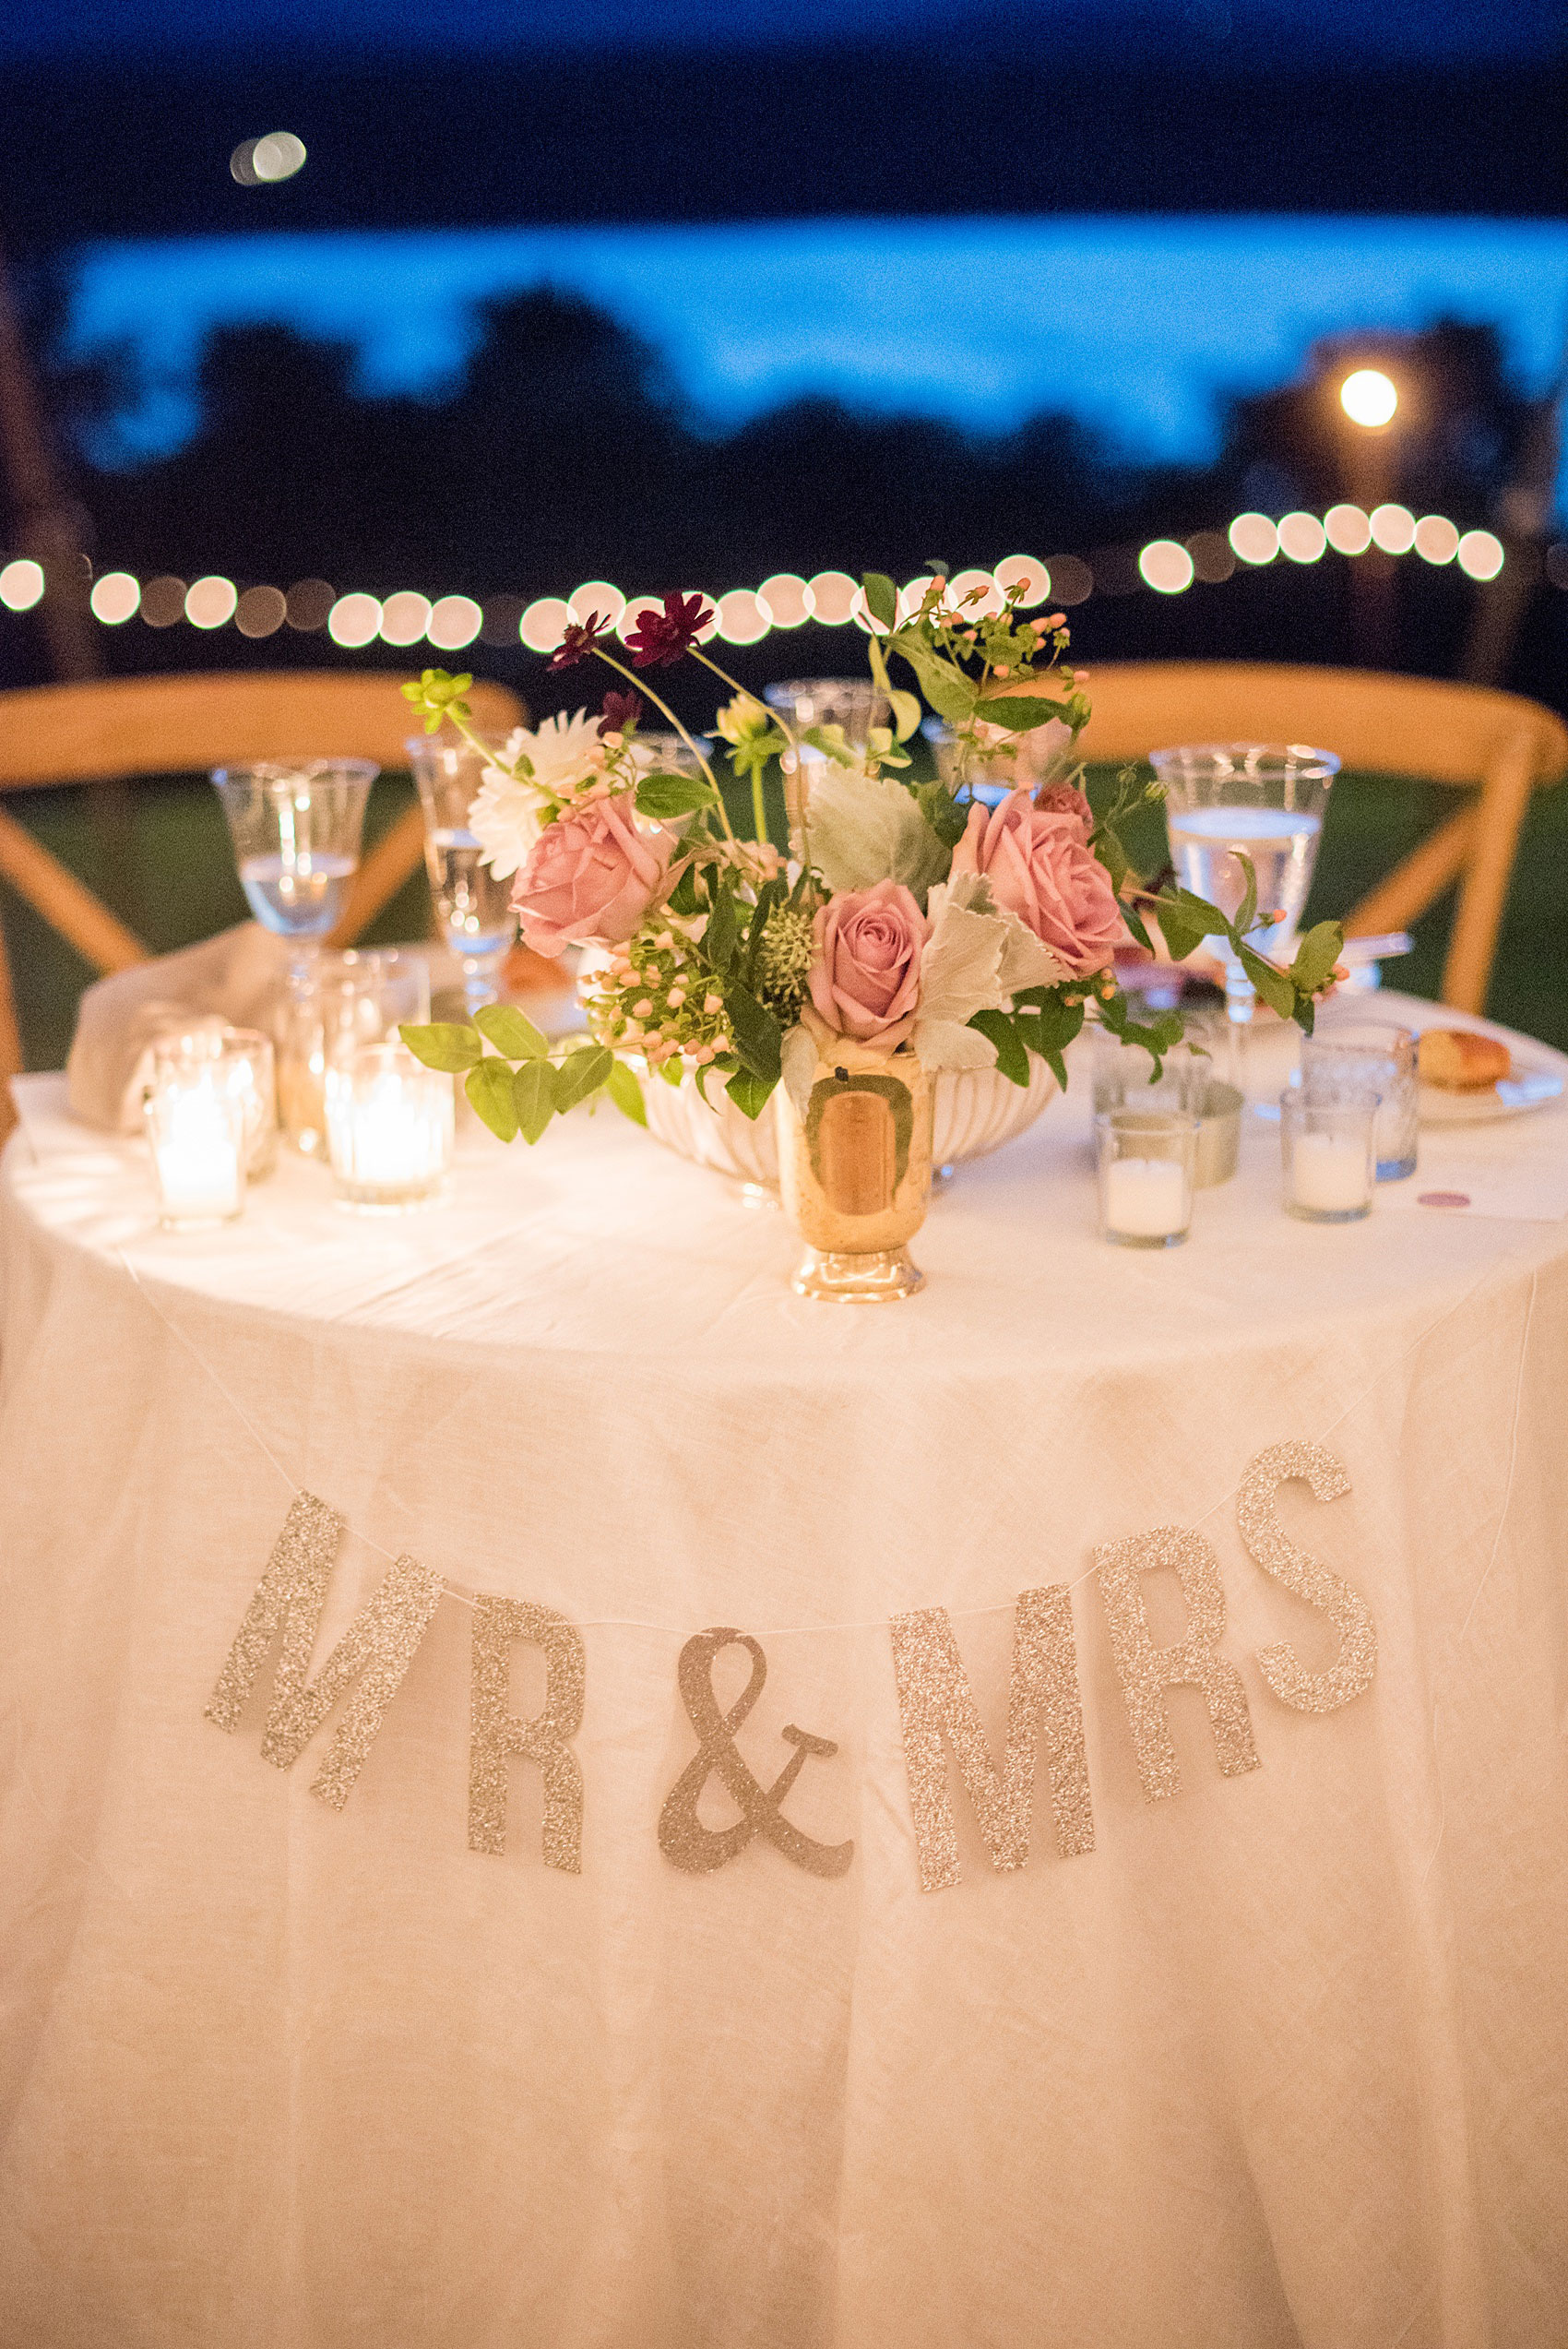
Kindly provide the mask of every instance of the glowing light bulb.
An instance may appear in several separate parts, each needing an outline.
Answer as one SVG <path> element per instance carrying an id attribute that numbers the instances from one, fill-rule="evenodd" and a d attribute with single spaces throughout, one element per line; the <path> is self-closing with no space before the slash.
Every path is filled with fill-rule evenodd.
<path id="1" fill-rule="evenodd" d="M 1339 393 L 1340 403 L 1350 420 L 1365 428 L 1375 429 L 1386 425 L 1393 418 L 1398 404 L 1397 390 L 1391 379 L 1379 370 L 1367 368 L 1354 371 L 1342 383 Z"/>
<path id="2" fill-rule="evenodd" d="M 90 597 L 90 608 L 95 617 L 105 626 L 119 626 L 132 618 L 139 607 L 141 596 L 140 585 L 134 576 L 124 572 L 109 572 L 95 581 Z"/>
<path id="3" fill-rule="evenodd" d="M 1151 542 L 1144 547 L 1139 556 L 1139 571 L 1146 586 L 1162 594 L 1182 593 L 1192 585 L 1194 576 L 1194 566 L 1189 551 L 1178 542 L 1167 539 Z"/>

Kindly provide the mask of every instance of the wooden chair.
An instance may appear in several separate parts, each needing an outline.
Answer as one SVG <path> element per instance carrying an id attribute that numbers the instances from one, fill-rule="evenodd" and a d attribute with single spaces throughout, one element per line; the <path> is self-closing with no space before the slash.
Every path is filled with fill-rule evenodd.
<path id="1" fill-rule="evenodd" d="M 1479 801 L 1443 822 L 1346 917 L 1347 935 L 1369 936 L 1407 927 L 1457 879 L 1460 897 L 1443 980 L 1443 1002 L 1476 1013 L 1483 1010 L 1521 826 L 1530 794 L 1568 772 L 1568 727 L 1550 709 L 1524 698 L 1486 687 L 1372 672 L 1249 663 L 1137 662 L 1096 664 L 1087 678 L 1094 712 L 1078 745 L 1085 757 L 1101 763 L 1142 758 L 1156 748 L 1185 742 L 1268 741 L 1307 744 L 1337 753 L 1347 769 L 1401 774 L 1479 790 Z"/>
<path id="2" fill-rule="evenodd" d="M 417 726 L 396 676 L 386 672 L 309 671 L 156 677 L 44 686 L 0 694 L 0 792 L 68 783 L 97 783 L 203 769 L 218 765 L 301 756 L 372 757 L 389 769 L 407 767 L 405 743 Z M 101 973 L 149 959 L 148 949 L 78 879 L 10 817 L 0 811 L 0 875 Z M 406 812 L 375 844 L 356 875 L 332 943 L 350 945 L 423 861 L 422 822 L 418 807 Z M 9 1078 L 22 1067 L 8 957 L 0 936 L 0 1134 L 10 1125 Z M 480 681 L 469 697 L 477 723 L 487 732 L 505 733 L 525 717 L 521 705 L 506 688 Z"/>

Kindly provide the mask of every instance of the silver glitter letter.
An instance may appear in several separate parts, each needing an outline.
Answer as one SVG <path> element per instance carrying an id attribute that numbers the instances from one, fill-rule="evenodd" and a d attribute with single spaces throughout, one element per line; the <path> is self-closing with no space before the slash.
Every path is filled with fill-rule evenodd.
<path id="1" fill-rule="evenodd" d="M 473 1851 L 498 1854 L 505 1852 L 509 1755 L 522 1753 L 540 1766 L 544 1784 L 543 1863 L 564 1872 L 580 1873 L 583 1802 L 582 1771 L 567 1742 L 582 1724 L 585 1693 L 585 1652 L 580 1633 L 565 1617 L 542 1605 L 481 1593 L 475 1604 L 471 1668 L 469 1842 Z M 532 1721 L 519 1722 L 509 1711 L 510 1648 L 517 1640 L 537 1644 L 544 1651 L 547 1671 L 545 1706 Z"/>
<path id="2" fill-rule="evenodd" d="M 1303 1711 L 1332 1712 L 1369 1687 L 1376 1669 L 1376 1630 L 1371 1612 L 1361 1594 L 1289 1539 L 1278 1520 L 1275 1492 L 1281 1480 L 1304 1478 L 1318 1499 L 1324 1502 L 1349 1491 L 1349 1479 L 1342 1464 L 1319 1444 L 1304 1440 L 1276 1445 L 1260 1453 L 1246 1471 L 1238 1497 L 1238 1519 L 1242 1538 L 1254 1561 L 1286 1588 L 1326 1614 L 1339 1637 L 1339 1659 L 1324 1672 L 1306 1671 L 1290 1645 L 1283 1643 L 1259 1651 L 1256 1660 L 1269 1687 L 1285 1703 Z"/>
<path id="3" fill-rule="evenodd" d="M 1070 1600 L 1067 1586 L 1057 1584 L 1024 1592 L 1017 1600 L 1011 1670 L 1004 1777 L 997 1774 L 945 1608 L 928 1608 L 895 1616 L 889 1624 L 922 1890 L 932 1891 L 959 1883 L 961 1874 L 943 1744 L 946 1736 L 995 1868 L 1022 1867 L 1029 1851 L 1036 1745 L 1043 1738 L 1051 1778 L 1057 1848 L 1064 1857 L 1093 1850 L 1094 1833 Z"/>
<path id="4" fill-rule="evenodd" d="M 228 1732 L 235 1729 L 272 1640 L 281 1632 L 281 1652 L 261 1748 L 264 1759 L 288 1769 L 353 1682 L 360 1681 L 310 1791 L 332 1807 L 341 1809 L 442 1594 L 442 1580 L 410 1556 L 398 1558 L 367 1605 L 357 1614 L 313 1683 L 308 1672 L 344 1520 L 312 1495 L 296 1497 L 206 1710 L 206 1717 Z"/>
<path id="5" fill-rule="evenodd" d="M 1204 1538 L 1181 1527 L 1165 1527 L 1096 1549 L 1095 1557 L 1117 1668 L 1128 1708 L 1145 1797 L 1152 1802 L 1180 1790 L 1180 1775 L 1166 1713 L 1165 1692 L 1170 1686 L 1192 1685 L 1200 1688 L 1215 1736 L 1219 1769 L 1229 1776 L 1259 1768 L 1244 1689 L 1237 1669 L 1217 1652 L 1225 1620 L 1225 1602 L 1217 1559 Z M 1189 1637 L 1164 1650 L 1153 1646 L 1141 1585 L 1142 1573 L 1167 1567 L 1176 1573 L 1188 1610 Z"/>

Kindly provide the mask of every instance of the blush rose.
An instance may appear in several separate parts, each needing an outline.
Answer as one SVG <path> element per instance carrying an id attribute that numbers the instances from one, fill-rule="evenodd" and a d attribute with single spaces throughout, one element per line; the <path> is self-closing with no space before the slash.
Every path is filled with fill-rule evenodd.
<path id="1" fill-rule="evenodd" d="M 993 810 L 972 807 L 965 834 L 955 850 L 952 871 L 981 874 L 990 883 L 996 904 L 1012 912 L 1077 976 L 1086 977 L 1109 966 L 1127 934 L 1110 876 L 1085 843 L 1072 813 L 1041 811 L 1020 788 Z"/>
<path id="2" fill-rule="evenodd" d="M 886 879 L 871 888 L 840 893 L 815 912 L 814 929 L 815 952 L 807 980 L 813 1006 L 823 1020 L 836 1032 L 878 1048 L 891 1050 L 909 1037 L 919 1006 L 921 960 L 930 926 L 909 889 Z"/>
<path id="3" fill-rule="evenodd" d="M 558 956 L 567 945 L 619 945 L 634 935 L 664 884 L 674 849 L 673 836 L 663 829 L 638 829 L 626 799 L 598 801 L 545 827 L 515 882 L 511 901 L 528 947 L 547 957 Z"/>

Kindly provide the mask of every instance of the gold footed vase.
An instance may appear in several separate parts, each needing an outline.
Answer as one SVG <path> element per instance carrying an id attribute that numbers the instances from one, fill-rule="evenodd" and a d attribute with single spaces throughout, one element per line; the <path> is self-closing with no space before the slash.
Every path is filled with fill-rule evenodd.
<path id="1" fill-rule="evenodd" d="M 917 1056 L 908 1048 L 878 1054 L 837 1037 L 818 1044 L 817 1061 L 803 1116 L 783 1084 L 775 1092 L 782 1203 L 787 1216 L 807 1246 L 790 1284 L 799 1295 L 848 1304 L 885 1302 L 911 1296 L 923 1285 L 923 1276 L 909 1257 L 908 1244 L 924 1221 L 932 1191 L 933 1084 Z"/>

